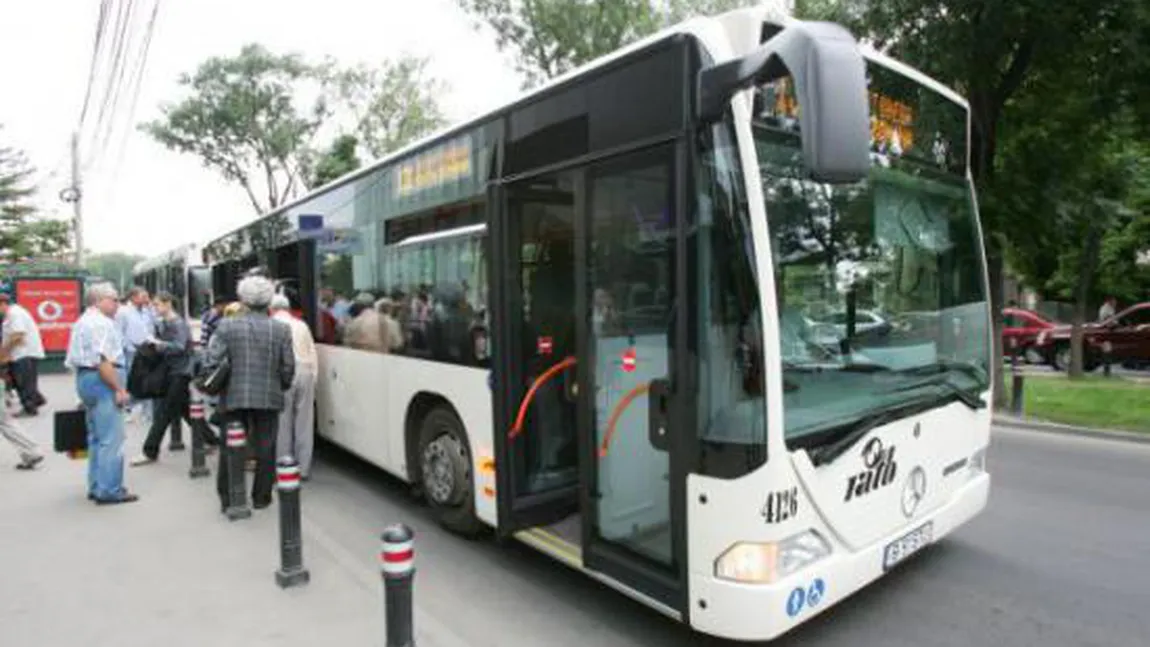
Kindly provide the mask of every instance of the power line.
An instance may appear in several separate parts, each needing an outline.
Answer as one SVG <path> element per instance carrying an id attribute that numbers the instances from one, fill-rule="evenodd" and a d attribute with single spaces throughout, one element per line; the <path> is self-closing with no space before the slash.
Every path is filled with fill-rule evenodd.
<path id="1" fill-rule="evenodd" d="M 90 166 L 94 160 L 99 142 L 107 137 L 101 133 L 106 130 L 111 116 L 109 109 L 118 97 L 122 83 L 124 64 L 124 55 L 128 38 L 132 8 L 132 0 L 121 0 L 116 13 L 115 32 L 111 46 L 105 59 L 109 64 L 106 76 L 105 90 L 88 148 L 88 155 L 85 160 L 85 167 Z"/>
<path id="2" fill-rule="evenodd" d="M 93 47 L 85 93 L 79 118 L 77 128 L 82 129 L 88 112 L 100 50 L 107 24 L 107 18 L 111 0 L 101 0 L 100 8 L 93 40 Z"/>
<path id="3" fill-rule="evenodd" d="M 132 39 L 131 33 L 135 31 L 132 23 L 133 5 L 132 0 L 128 0 L 128 12 L 126 37 L 121 48 L 123 55 L 122 63 L 119 67 L 114 93 L 112 97 L 111 110 L 100 146 L 101 155 L 107 152 L 110 139 L 116 127 L 116 118 L 119 112 L 120 102 L 125 93 L 125 87 L 124 82 L 125 74 L 129 67 L 129 53 L 131 49 L 130 43 Z"/>
<path id="4" fill-rule="evenodd" d="M 110 181 L 114 184 L 125 154 L 130 133 L 133 131 L 133 124 L 144 78 L 151 44 L 159 8 L 160 0 L 154 0 L 151 13 L 144 33 L 142 47 L 135 66 L 132 79 L 129 84 L 131 91 L 131 97 L 128 107 L 126 124 L 119 139 L 112 171 L 109 175 Z"/>

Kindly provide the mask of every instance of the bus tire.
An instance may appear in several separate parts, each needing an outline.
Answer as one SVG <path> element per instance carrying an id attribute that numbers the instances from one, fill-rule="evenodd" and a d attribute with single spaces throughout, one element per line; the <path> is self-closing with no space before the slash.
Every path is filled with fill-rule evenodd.
<path id="1" fill-rule="evenodd" d="M 423 419 L 420 426 L 418 460 L 421 488 L 440 525 L 455 533 L 470 537 L 477 535 L 482 530 L 482 524 L 475 514 L 474 481 L 471 454 L 467 436 L 462 424 L 453 411 L 445 406 L 438 406 L 431 410 Z"/>

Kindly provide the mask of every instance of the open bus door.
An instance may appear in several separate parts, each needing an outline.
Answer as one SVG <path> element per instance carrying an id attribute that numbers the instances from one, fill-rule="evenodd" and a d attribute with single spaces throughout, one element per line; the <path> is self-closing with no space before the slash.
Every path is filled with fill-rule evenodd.
<path id="1" fill-rule="evenodd" d="M 539 175 L 503 186 L 502 208 L 492 239 L 496 290 L 496 436 L 500 535 L 517 537 L 566 562 L 603 575 L 679 615 L 686 610 L 685 458 L 694 415 L 687 402 L 677 399 L 674 379 L 688 363 L 682 308 L 676 308 L 676 287 L 682 280 L 677 214 L 675 146 L 662 145 L 572 170 Z"/>

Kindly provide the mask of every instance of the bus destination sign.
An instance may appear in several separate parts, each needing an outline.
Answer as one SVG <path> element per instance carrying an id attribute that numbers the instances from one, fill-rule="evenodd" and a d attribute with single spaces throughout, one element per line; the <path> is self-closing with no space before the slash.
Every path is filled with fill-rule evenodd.
<path id="1" fill-rule="evenodd" d="M 469 137 L 462 137 L 436 147 L 400 164 L 397 170 L 398 178 L 396 185 L 396 197 L 404 197 L 470 176 L 471 172 L 471 146 Z"/>

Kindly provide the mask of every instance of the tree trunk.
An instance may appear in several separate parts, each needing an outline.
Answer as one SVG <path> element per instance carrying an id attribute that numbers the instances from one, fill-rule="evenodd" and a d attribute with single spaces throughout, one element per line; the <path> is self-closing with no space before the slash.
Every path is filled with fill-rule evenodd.
<path id="1" fill-rule="evenodd" d="M 1080 258 L 1078 283 L 1076 287 L 1076 294 L 1071 333 L 1071 360 L 1068 374 L 1070 378 L 1081 378 L 1084 374 L 1084 334 L 1083 325 L 1086 321 L 1089 297 L 1099 258 L 1103 228 L 1097 218 L 1091 219 L 1092 210 L 1084 209 L 1083 214 L 1089 221 L 1087 232 Z"/>

